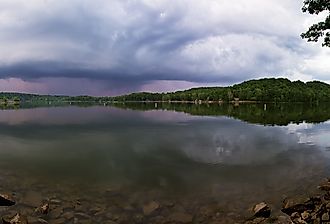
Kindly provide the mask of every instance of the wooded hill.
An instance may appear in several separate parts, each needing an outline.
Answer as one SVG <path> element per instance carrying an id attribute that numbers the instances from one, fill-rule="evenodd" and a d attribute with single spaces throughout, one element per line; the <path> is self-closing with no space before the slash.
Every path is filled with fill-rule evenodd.
<path id="1" fill-rule="evenodd" d="M 276 78 L 267 78 L 263 79 L 246 81 L 242 83 L 227 87 L 209 87 L 195 88 L 187 90 L 168 93 L 150 93 L 144 92 L 114 97 L 111 99 L 118 101 L 196 101 L 222 101 L 227 102 L 236 100 L 245 101 L 274 102 L 330 102 L 330 85 L 319 81 L 305 82 L 297 81 L 291 82 L 290 80 L 282 78 L 274 79 Z"/>
<path id="2" fill-rule="evenodd" d="M 83 96 L 75 96 L 55 95 L 46 95 L 28 94 L 24 93 L 6 92 L 0 92 L 0 101 L 11 101 L 13 100 L 23 102 L 39 102 L 43 101 L 48 102 L 91 102 L 108 101 L 112 99 L 109 97 L 103 97 Z"/>
<path id="3" fill-rule="evenodd" d="M 251 80 L 231 86 L 225 87 L 211 87 L 193 88 L 188 90 L 165 93 L 153 93 L 143 92 L 113 97 L 72 96 L 62 96 L 42 95 L 15 93 L 0 93 L 0 101 L 13 100 L 23 102 L 33 102 L 42 101 L 46 102 L 50 101 L 57 102 L 78 102 L 101 103 L 115 101 L 161 101 L 166 102 L 173 101 L 200 102 L 219 101 L 228 102 L 237 100 L 242 101 L 275 102 L 330 102 L 330 85 L 319 81 L 305 82 L 297 81 L 291 82 L 290 80 L 282 78 L 266 78 L 268 79 Z"/>

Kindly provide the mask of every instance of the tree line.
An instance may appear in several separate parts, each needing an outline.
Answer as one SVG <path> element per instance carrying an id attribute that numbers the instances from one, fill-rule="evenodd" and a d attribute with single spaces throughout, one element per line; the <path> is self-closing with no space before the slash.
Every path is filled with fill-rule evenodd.
<path id="1" fill-rule="evenodd" d="M 191 102 L 220 101 L 224 102 L 237 101 L 277 102 L 330 102 L 330 85 L 319 81 L 306 82 L 296 81 L 291 82 L 290 80 L 283 78 L 267 78 L 263 79 L 246 81 L 242 83 L 226 87 L 209 87 L 195 88 L 183 91 L 179 91 L 167 93 L 155 93 L 143 92 L 113 97 L 112 100 L 119 101 L 161 101 L 165 102 L 172 101 L 187 101 Z"/>
<path id="2" fill-rule="evenodd" d="M 242 101 L 265 102 L 308 102 L 312 103 L 323 102 L 330 102 L 330 85 L 319 81 L 306 82 L 296 81 L 291 82 L 290 80 L 283 78 L 267 78 L 263 79 L 246 81 L 232 86 L 224 87 L 209 87 L 193 88 L 188 90 L 163 93 L 158 93 L 142 92 L 112 97 L 108 96 L 103 97 L 83 96 L 63 96 L 41 95 L 17 93 L 0 93 L 0 102 L 6 101 L 33 102 L 65 102 L 70 103 L 75 102 L 106 103 L 116 101 L 133 101 L 142 102 L 151 101 L 172 102 L 172 101 L 201 103 L 199 102 L 221 102 Z"/>

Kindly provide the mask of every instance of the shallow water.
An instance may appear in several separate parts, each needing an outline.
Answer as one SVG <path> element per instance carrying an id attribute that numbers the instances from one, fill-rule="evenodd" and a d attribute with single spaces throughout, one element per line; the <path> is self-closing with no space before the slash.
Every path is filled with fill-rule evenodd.
<path id="1" fill-rule="evenodd" d="M 79 201 L 80 210 L 89 216 L 83 218 L 95 223 L 103 223 L 107 220 L 111 220 L 115 223 L 160 223 L 172 214 L 178 212 L 191 215 L 194 222 L 207 223 L 211 220 L 242 220 L 250 214 L 246 210 L 255 203 L 265 201 L 272 206 L 275 213 L 280 209 L 282 199 L 288 196 L 312 192 L 320 181 L 329 175 L 330 121 L 319 121 L 319 123 L 309 123 L 308 119 L 294 119 L 295 123 L 265 124 L 265 116 L 253 111 L 251 121 L 233 115 L 232 110 L 243 110 L 240 116 L 246 115 L 244 107 L 232 109 L 217 105 L 211 111 L 232 111 L 227 114 L 216 115 L 205 112 L 205 117 L 200 109 L 198 115 L 174 108 L 163 108 L 158 105 L 154 105 L 142 111 L 107 106 L 81 107 L 62 107 L 9 110 L 0 110 L 0 192 L 13 192 L 17 201 L 16 210 L 25 209 L 34 201 L 57 199 L 64 209 L 75 214 L 77 206 L 73 204 Z M 150 214 L 143 213 L 143 206 L 154 200 L 160 207 Z M 51 215 L 46 220 L 60 219 Z M 305 109 L 296 114 L 303 117 Z M 255 122 L 259 116 L 262 122 Z M 279 115 L 273 109 L 272 113 Z M 2 213 L 9 212 L 3 209 Z"/>

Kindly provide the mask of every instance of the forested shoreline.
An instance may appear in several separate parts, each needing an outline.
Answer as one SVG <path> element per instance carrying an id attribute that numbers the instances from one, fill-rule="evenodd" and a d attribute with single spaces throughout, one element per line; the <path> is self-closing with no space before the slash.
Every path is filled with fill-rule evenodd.
<path id="1" fill-rule="evenodd" d="M 215 101 L 229 102 L 232 101 L 245 101 L 268 102 L 330 102 L 330 85 L 319 81 L 305 82 L 297 81 L 291 82 L 290 80 L 282 78 L 277 79 L 273 78 L 266 78 L 268 79 L 251 80 L 231 86 L 225 87 L 207 87 L 195 88 L 183 91 L 179 91 L 168 93 L 150 93 L 146 92 L 136 93 L 115 97 L 113 97 L 113 100 L 120 101 L 161 101 L 165 102 L 170 101 L 182 101 L 193 102 L 208 101 L 206 102 Z"/>
<path id="2" fill-rule="evenodd" d="M 264 78 L 266 79 L 251 80 L 230 86 L 224 87 L 206 87 L 194 88 L 182 91 L 162 93 L 140 92 L 124 95 L 111 97 L 109 96 L 96 97 L 92 96 L 72 96 L 50 95 L 44 95 L 17 93 L 0 93 L 0 102 L 4 103 L 7 102 L 38 102 L 42 101 L 47 102 L 81 102 L 102 103 L 118 101 L 123 102 L 144 102 L 148 101 L 169 102 L 192 102 L 196 103 L 209 102 L 226 102 L 237 101 L 260 102 L 307 102 L 311 103 L 324 102 L 330 102 L 330 85 L 326 83 L 318 81 L 305 82 L 299 81 L 293 81 L 283 78 Z"/>

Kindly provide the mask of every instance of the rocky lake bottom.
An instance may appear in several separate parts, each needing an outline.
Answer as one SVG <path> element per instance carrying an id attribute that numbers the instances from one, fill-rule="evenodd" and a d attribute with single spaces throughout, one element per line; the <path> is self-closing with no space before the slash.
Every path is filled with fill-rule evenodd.
<path id="1" fill-rule="evenodd" d="M 253 193 L 244 195 L 239 192 L 230 192 L 228 188 L 224 197 L 219 198 L 219 193 L 207 195 L 208 190 L 201 196 L 200 192 L 175 194 L 155 189 L 146 191 L 133 189 L 122 189 L 118 187 L 92 186 L 88 188 L 88 183 L 79 186 L 56 182 L 47 185 L 37 180 L 25 179 L 12 173 L 1 173 L 1 181 L 0 196 L 8 196 L 16 205 L 0 207 L 0 215 L 5 223 L 15 224 L 22 223 L 38 224 L 47 223 L 53 224 L 68 223 L 105 223 L 109 224 L 122 223 L 165 223 L 209 223 L 213 224 L 222 223 L 244 223 L 248 224 L 263 223 L 275 223 L 279 224 L 292 223 L 291 217 L 281 211 L 285 205 L 286 200 L 290 200 L 292 206 L 299 202 L 307 200 L 309 196 L 320 195 L 320 191 L 316 187 L 315 182 L 311 183 L 305 182 L 305 186 L 290 192 L 285 189 L 277 189 L 281 192 L 269 192 L 265 189 L 254 189 Z M 263 201 L 267 202 L 271 214 L 264 217 L 255 216 L 254 206 Z M 312 222 L 292 222 L 296 223 L 314 223 Z M 307 209 L 299 211 L 303 213 Z"/>

